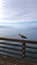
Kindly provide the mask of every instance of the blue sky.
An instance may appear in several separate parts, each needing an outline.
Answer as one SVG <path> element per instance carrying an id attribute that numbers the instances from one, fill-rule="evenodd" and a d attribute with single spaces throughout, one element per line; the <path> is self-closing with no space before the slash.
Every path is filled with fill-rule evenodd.
<path id="1" fill-rule="evenodd" d="M 22 22 L 21 21 L 23 22 L 30 21 L 28 22 L 33 21 L 37 21 L 37 0 L 0 0 L 0 22 L 8 22 L 6 21 L 11 22 L 20 22 L 18 21 Z"/>

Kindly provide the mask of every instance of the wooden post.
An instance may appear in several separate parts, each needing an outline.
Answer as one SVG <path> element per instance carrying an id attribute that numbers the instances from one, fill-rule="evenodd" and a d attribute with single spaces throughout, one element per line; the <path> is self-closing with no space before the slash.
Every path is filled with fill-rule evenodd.
<path id="1" fill-rule="evenodd" d="M 23 59 L 25 59 L 25 43 L 23 43 L 22 52 Z"/>

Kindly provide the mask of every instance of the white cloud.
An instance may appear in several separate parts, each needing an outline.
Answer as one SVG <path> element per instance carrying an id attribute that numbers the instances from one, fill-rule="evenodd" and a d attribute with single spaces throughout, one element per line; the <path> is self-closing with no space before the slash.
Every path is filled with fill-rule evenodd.
<path id="1" fill-rule="evenodd" d="M 15 22 L 16 20 L 16 22 L 21 21 L 25 21 L 23 22 L 28 21 L 32 21 L 36 20 L 37 22 L 37 0 L 0 0 L 0 4 L 3 4 L 1 5 L 3 6 L 0 5 L 0 21 L 11 21 Z"/>

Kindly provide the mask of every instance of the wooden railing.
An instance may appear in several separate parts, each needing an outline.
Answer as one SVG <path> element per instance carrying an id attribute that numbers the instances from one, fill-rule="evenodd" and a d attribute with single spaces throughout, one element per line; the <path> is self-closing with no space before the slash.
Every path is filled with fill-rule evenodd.
<path id="1" fill-rule="evenodd" d="M 20 59 L 29 60 L 33 62 L 37 62 L 37 41 L 24 40 L 20 39 L 7 38 L 1 38 L 0 36 L 0 55 L 7 56 L 11 56 L 12 57 L 13 56 Z"/>

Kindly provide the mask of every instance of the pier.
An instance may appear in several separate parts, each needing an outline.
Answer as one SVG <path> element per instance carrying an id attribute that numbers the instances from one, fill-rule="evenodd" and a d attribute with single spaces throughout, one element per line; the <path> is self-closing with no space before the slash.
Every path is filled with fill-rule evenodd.
<path id="1" fill-rule="evenodd" d="M 0 37 L 0 65 L 37 65 L 37 51 L 33 51 L 33 50 L 37 50 L 37 41 L 27 40 L 18 39 L 8 38 L 4 38 Z"/>

